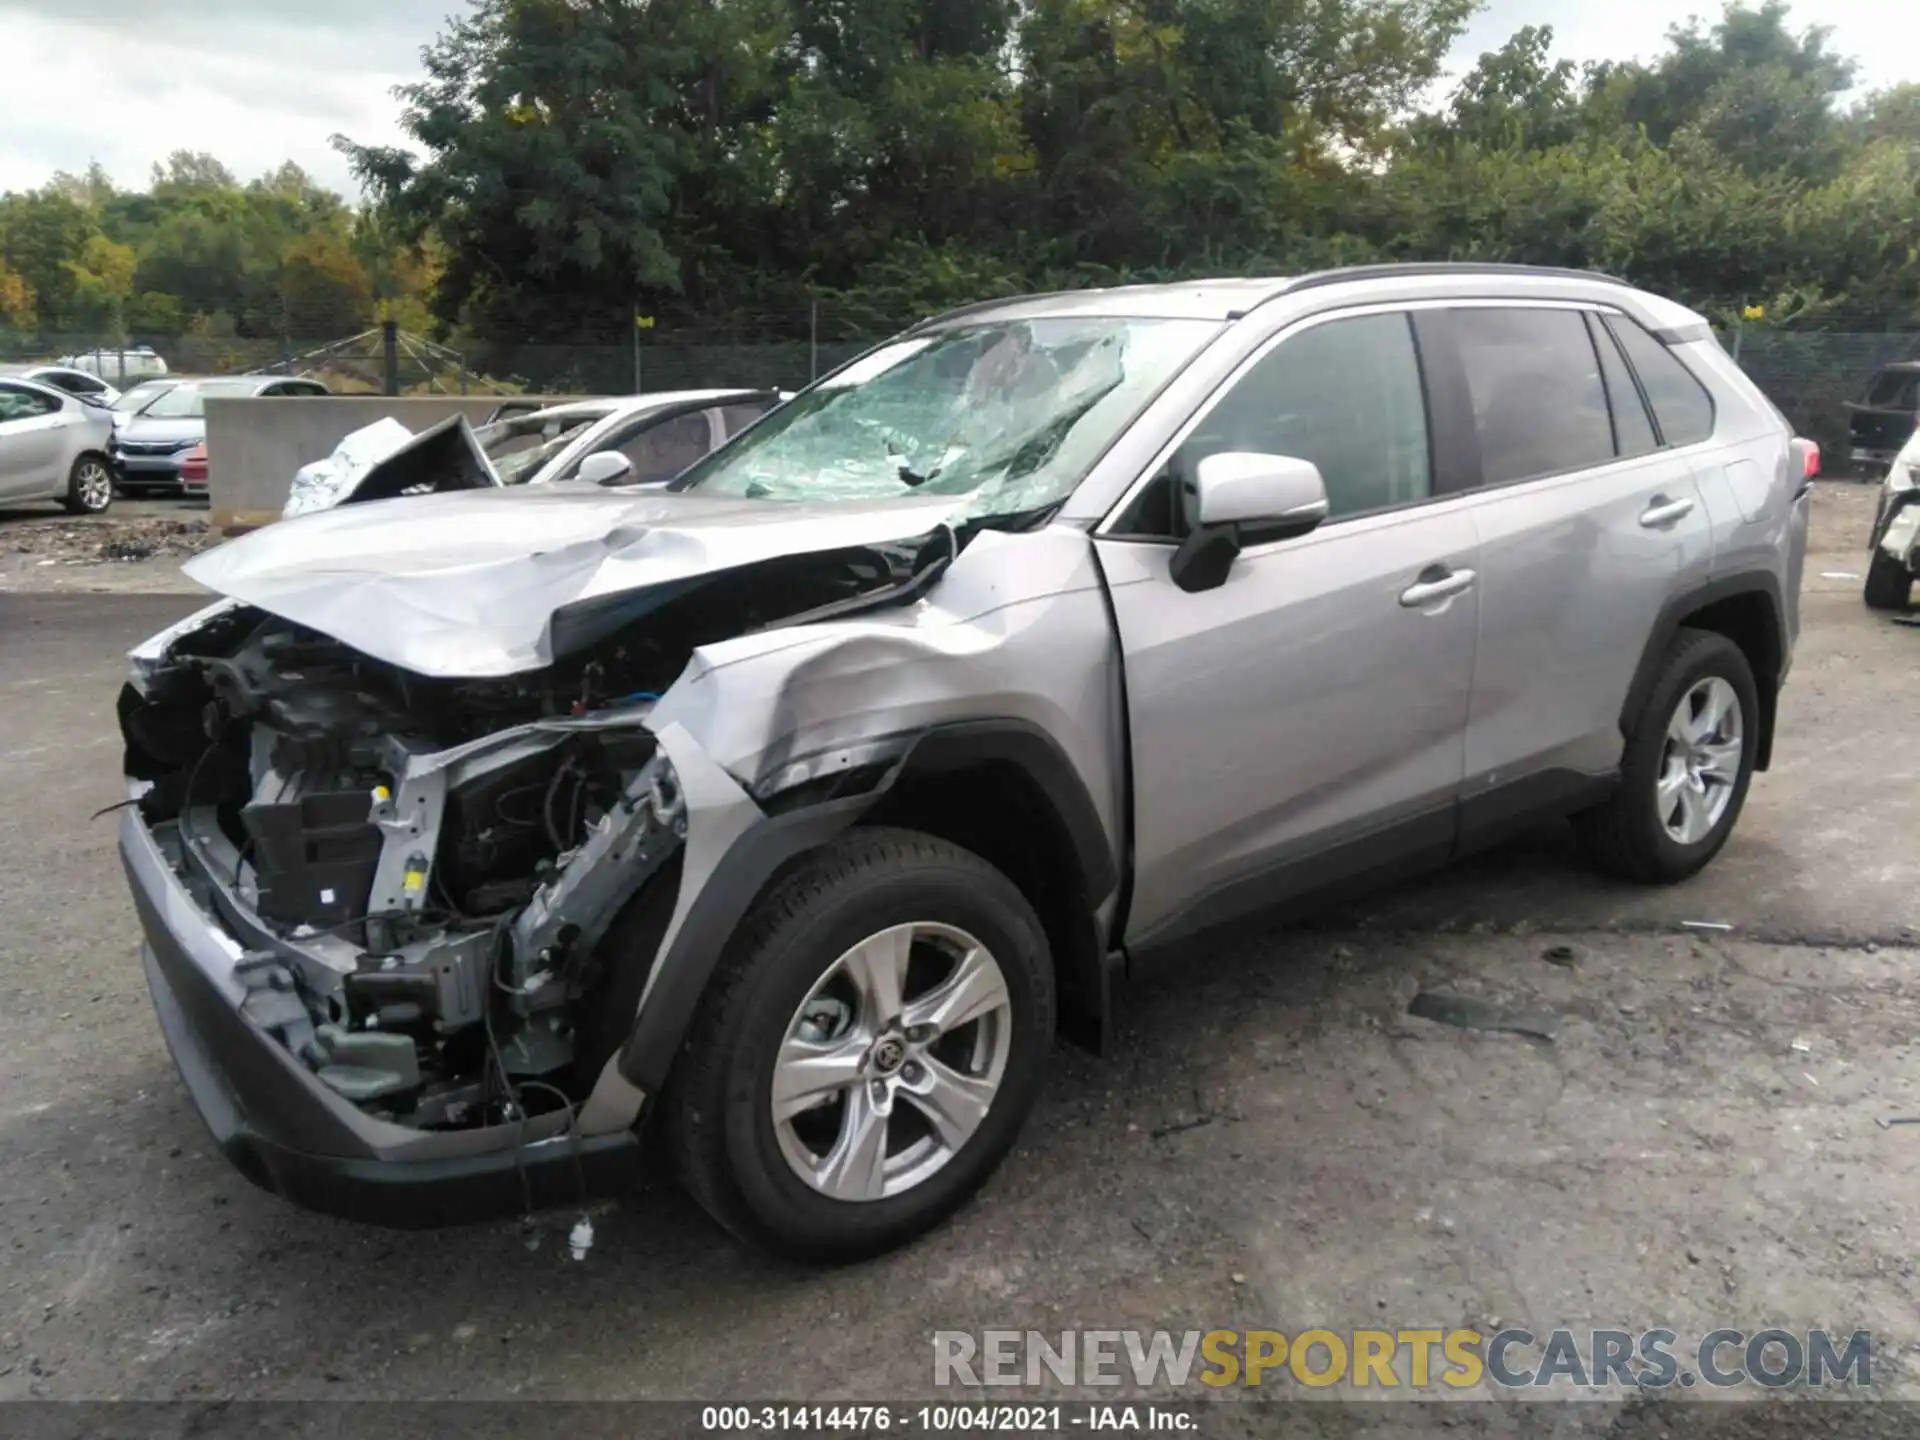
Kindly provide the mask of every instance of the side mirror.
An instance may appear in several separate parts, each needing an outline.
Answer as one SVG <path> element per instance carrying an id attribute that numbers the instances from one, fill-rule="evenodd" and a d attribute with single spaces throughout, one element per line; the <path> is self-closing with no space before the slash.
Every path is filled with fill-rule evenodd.
<path id="1" fill-rule="evenodd" d="M 575 472 L 575 479 L 605 486 L 614 486 L 629 483 L 633 470 L 632 462 L 627 456 L 617 451 L 600 451 L 585 458 Z"/>
<path id="2" fill-rule="evenodd" d="M 1262 542 L 1308 534 L 1328 516 L 1329 504 L 1324 481 L 1315 463 L 1294 457 L 1248 452 L 1222 452 L 1199 460 L 1184 498 L 1192 529 L 1174 556 L 1169 573 L 1180 589 L 1192 593 L 1222 585 L 1242 545 L 1242 530 L 1256 530 Z"/>

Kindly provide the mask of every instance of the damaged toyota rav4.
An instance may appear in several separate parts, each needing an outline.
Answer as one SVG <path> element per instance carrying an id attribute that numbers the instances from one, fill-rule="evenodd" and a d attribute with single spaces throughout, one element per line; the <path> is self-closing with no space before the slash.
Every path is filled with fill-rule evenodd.
<path id="1" fill-rule="evenodd" d="M 133 797 L 120 832 L 156 1010 L 179 1070 L 221 1148 L 251 1181 L 317 1210 L 413 1226 L 600 1199 L 661 1163 L 733 1232 L 786 1255 L 840 1260 L 892 1247 L 951 1213 L 995 1169 L 1033 1105 L 1054 1036 L 1104 1045 L 1114 983 L 1171 958 L 1178 972 L 1207 964 L 1199 931 L 1370 873 L 1440 862 L 1540 817 L 1571 816 L 1601 864 L 1646 883 L 1682 880 L 1719 851 L 1772 747 L 1776 699 L 1791 657 L 1807 521 L 1805 449 L 1690 311 L 1597 275 L 1520 269 L 1415 266 L 1060 294 L 997 302 L 933 319 L 843 366 L 662 487 L 481 486 L 453 431 L 383 461 L 337 508 L 267 527 L 190 562 L 219 602 L 139 647 L 119 707 Z"/>

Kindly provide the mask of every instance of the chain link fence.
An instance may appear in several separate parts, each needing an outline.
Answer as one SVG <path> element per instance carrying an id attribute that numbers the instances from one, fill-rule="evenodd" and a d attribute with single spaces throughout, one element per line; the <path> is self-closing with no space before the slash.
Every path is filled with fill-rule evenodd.
<path id="1" fill-rule="evenodd" d="M 749 314 L 721 322 L 678 326 L 601 322 L 590 340 L 579 344 L 511 343 L 456 337 L 400 356 L 397 379 L 404 394 L 607 394 L 710 388 L 797 389 L 914 321 L 914 316 L 886 317 L 867 310 L 831 312 L 822 304 L 794 313 Z M 1721 334 L 1721 341 L 1801 433 L 1820 442 L 1830 473 L 1843 473 L 1849 446 L 1847 401 L 1859 398 L 1880 365 L 1920 357 L 1920 333 L 1870 329 L 1792 330 L 1761 326 Z M 385 356 L 376 330 L 371 341 L 357 347 L 336 337 L 257 339 L 190 335 L 154 341 L 151 347 L 172 374 L 201 375 L 265 372 L 311 374 L 341 393 L 379 393 L 386 384 Z M 94 335 L 33 337 L 0 333 L 0 361 L 14 366 L 77 357 L 117 388 L 141 378 L 145 362 L 139 352 Z M 624 344 L 604 338 L 625 332 Z"/>

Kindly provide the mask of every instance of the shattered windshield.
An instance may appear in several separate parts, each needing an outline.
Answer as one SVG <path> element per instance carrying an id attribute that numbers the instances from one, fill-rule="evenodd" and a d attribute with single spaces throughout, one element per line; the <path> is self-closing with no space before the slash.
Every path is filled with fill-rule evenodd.
<path id="1" fill-rule="evenodd" d="M 967 495 L 966 513 L 979 517 L 1025 513 L 1063 500 L 1110 443 L 1161 387 L 1220 327 L 1207 321 L 1103 317 L 1062 317 L 986 323 L 901 339 L 857 361 L 771 413 L 739 439 L 691 468 L 674 487 L 712 494 L 789 501 L 869 499 L 926 494 Z"/>
<path id="2" fill-rule="evenodd" d="M 537 413 L 513 416 L 477 431 L 476 438 L 505 485 L 525 483 L 585 431 L 605 419 L 605 413 Z"/>

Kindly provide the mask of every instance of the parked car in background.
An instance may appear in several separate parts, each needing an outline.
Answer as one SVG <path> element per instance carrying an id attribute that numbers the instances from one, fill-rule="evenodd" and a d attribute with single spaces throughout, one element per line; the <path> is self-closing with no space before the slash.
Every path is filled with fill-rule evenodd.
<path id="1" fill-rule="evenodd" d="M 154 492 L 181 493 L 181 459 L 206 439 L 205 402 L 210 398 L 321 396 L 329 393 L 325 385 L 316 380 L 268 376 L 243 376 L 190 380 L 170 385 L 140 410 L 122 419 L 114 428 L 111 454 L 120 491 L 128 495 Z"/>
<path id="2" fill-rule="evenodd" d="M 507 419 L 534 413 L 544 409 L 553 408 L 552 403 L 546 399 L 538 396 L 525 396 L 502 400 L 488 415 L 482 424 L 492 425 Z"/>
<path id="3" fill-rule="evenodd" d="M 108 410 L 51 386 L 20 379 L 0 378 L 0 504 L 58 499 L 76 514 L 100 513 L 109 507 L 113 495 L 112 474 L 107 449 L 112 428 Z"/>
<path id="4" fill-rule="evenodd" d="M 1915 430 L 1892 460 L 1881 483 L 1878 506 L 1870 540 L 1870 556 L 1862 595 L 1869 609 L 1897 611 L 1908 608 L 1916 575 L 1920 570 L 1920 429 Z"/>
<path id="5" fill-rule="evenodd" d="M 249 1181 L 336 1214 L 423 1225 L 618 1192 L 658 1156 L 729 1230 L 788 1256 L 841 1262 L 899 1245 L 962 1205 L 1014 1145 L 1057 1033 L 1103 1043 L 1114 982 L 1166 964 L 1184 985 L 1209 977 L 1208 930 L 1335 885 L 1440 863 L 1542 819 L 1569 814 L 1599 865 L 1639 883 L 1676 883 L 1714 860 L 1772 752 L 1778 696 L 1794 654 L 1810 504 L 1808 449 L 1690 309 L 1601 276 L 1515 267 L 1419 265 L 1064 292 L 980 304 L 926 321 L 825 377 L 662 487 L 476 485 L 463 433 L 388 478 L 460 491 L 347 503 L 260 530 L 194 558 L 185 573 L 224 599 L 139 647 L 118 706 L 131 797 L 120 833 L 160 1027 L 211 1133 Z"/>
<path id="6" fill-rule="evenodd" d="M 130 385 L 110 405 L 116 428 L 143 411 L 162 394 L 175 387 L 193 380 L 213 377 L 182 377 L 153 378 Z"/>
<path id="7" fill-rule="evenodd" d="M 209 494 L 209 474 L 206 442 L 202 442 L 181 456 L 179 472 L 183 494 L 190 498 L 206 498 Z"/>
<path id="8" fill-rule="evenodd" d="M 528 413 L 511 414 L 475 432 L 481 448 L 504 484 L 543 484 L 566 479 L 592 479 L 604 484 L 647 483 L 671 478 L 739 432 L 787 397 L 779 391 L 715 389 L 656 393 L 578 401 Z"/>
<path id="9" fill-rule="evenodd" d="M 58 365 L 31 364 L 0 367 L 0 376 L 29 380 L 48 385 L 97 404 L 109 406 L 119 397 L 120 391 L 91 373 Z"/>
<path id="10" fill-rule="evenodd" d="M 148 345 L 127 349 L 98 349 L 61 357 L 57 364 L 92 374 L 111 381 L 121 388 L 141 379 L 169 374 L 167 362 Z"/>
<path id="11" fill-rule="evenodd" d="M 1869 479 L 1886 477 L 1897 455 L 1912 437 L 1920 420 L 1920 361 L 1902 361 L 1880 367 L 1860 400 L 1848 402 L 1851 467 L 1855 475 Z"/>
<path id="12" fill-rule="evenodd" d="M 614 487 L 667 482 L 791 396 L 778 391 L 704 390 L 589 399 L 515 413 L 475 430 L 462 415 L 454 415 L 416 433 L 389 417 L 343 437 L 332 455 L 302 467 L 292 479 L 282 517 L 292 518 L 358 500 L 401 497 L 451 489 L 543 486 L 572 480 Z"/>

